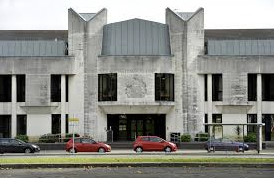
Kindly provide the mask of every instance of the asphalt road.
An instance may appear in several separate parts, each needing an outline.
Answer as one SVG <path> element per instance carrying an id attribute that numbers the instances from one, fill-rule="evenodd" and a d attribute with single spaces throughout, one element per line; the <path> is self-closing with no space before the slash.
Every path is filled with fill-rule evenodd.
<path id="1" fill-rule="evenodd" d="M 105 167 L 103 168 L 85 168 L 77 169 L 79 168 L 69 169 L 18 169 L 0 170 L 1 178 L 36 178 L 40 178 L 44 177 L 49 178 L 91 178 L 95 177 L 106 178 L 142 178 L 147 177 L 154 178 L 162 177 L 167 178 L 172 177 L 176 178 L 180 177 L 189 178 L 187 177 L 218 178 L 229 178 L 233 177 L 248 178 L 273 178 L 274 172 L 274 168 L 245 168 L 241 167 L 237 168 L 226 167 L 222 168 L 204 167 L 137 167 L 121 167 L 111 168 Z"/>

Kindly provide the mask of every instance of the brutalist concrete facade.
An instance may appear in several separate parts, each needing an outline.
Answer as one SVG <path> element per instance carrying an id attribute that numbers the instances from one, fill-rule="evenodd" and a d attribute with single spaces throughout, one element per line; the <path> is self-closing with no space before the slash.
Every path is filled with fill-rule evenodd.
<path id="1" fill-rule="evenodd" d="M 16 115 L 21 114 L 27 114 L 27 135 L 34 137 L 51 132 L 51 114 L 61 114 L 61 133 L 65 134 L 66 120 L 66 114 L 71 118 L 79 118 L 79 122 L 76 123 L 75 132 L 93 137 L 98 140 L 106 141 L 108 127 L 107 120 L 108 114 L 165 114 L 165 131 L 166 139 L 170 140 L 170 133 L 174 132 L 193 135 L 204 132 L 205 114 L 208 118 L 208 123 L 212 123 L 212 114 L 222 114 L 222 123 L 246 123 L 247 114 L 257 114 L 257 122 L 262 123 L 262 113 L 274 113 L 273 102 L 262 102 L 261 87 L 257 87 L 257 102 L 248 101 L 248 81 L 247 74 L 256 72 L 258 85 L 261 86 L 261 73 L 273 73 L 273 56 L 269 55 L 205 55 L 205 43 L 210 39 L 226 38 L 225 34 L 230 39 L 240 39 L 239 33 L 227 30 L 223 35 L 222 30 L 210 31 L 206 35 L 204 27 L 204 9 L 200 8 L 195 13 L 178 13 L 166 8 L 166 24 L 151 22 L 140 19 L 133 19 L 128 21 L 114 23 L 108 26 L 108 30 L 121 28 L 121 37 L 126 30 L 128 34 L 132 33 L 132 41 L 139 40 L 134 43 L 129 42 L 130 34 L 127 41 L 117 40 L 119 44 L 104 38 L 104 29 L 107 25 L 107 10 L 103 9 L 95 14 L 79 14 L 72 9 L 68 9 L 68 31 L 60 32 L 44 31 L 40 38 L 57 40 L 56 36 L 67 36 L 68 55 L 58 56 L 0 56 L 0 75 L 12 75 L 12 102 L 0 103 L 0 115 L 11 115 L 11 137 L 16 136 Z M 161 30 L 168 29 L 168 42 L 158 41 L 159 49 L 153 51 L 153 46 L 150 50 L 142 49 L 142 44 L 151 44 L 135 36 L 130 26 L 124 27 L 124 24 L 146 24 L 146 28 L 160 28 L 159 33 L 167 34 Z M 165 73 L 174 74 L 174 101 L 155 101 L 155 73 Z M 117 73 L 117 101 L 98 101 L 98 75 L 98 74 Z M 53 74 L 61 75 L 61 102 L 50 102 L 50 76 Z M 223 101 L 212 101 L 212 74 L 222 74 L 223 84 Z M 16 102 L 16 74 L 26 74 L 26 102 Z M 262 30 L 252 34 L 249 30 L 241 32 L 243 37 L 247 33 L 247 39 L 255 38 L 253 34 L 266 33 L 269 39 L 274 39 L 273 30 L 266 32 Z M 0 40 L 12 39 L 16 33 L 18 40 L 21 32 L 5 31 Z M 68 76 L 69 82 L 68 102 L 65 101 L 66 92 L 65 88 L 66 76 Z M 31 36 L 31 32 L 22 32 L 22 39 L 26 40 L 26 36 Z M 207 89 L 208 100 L 205 102 L 205 81 L 207 81 Z M 136 51 L 130 52 L 131 47 L 139 43 Z M 140 26 L 139 36 L 149 31 L 142 30 Z M 114 53 L 110 52 L 115 46 L 120 45 Z M 69 132 L 73 131 L 72 123 L 69 123 Z M 111 45 L 107 49 L 104 39 Z M 231 131 L 224 129 L 224 133 L 229 135 Z M 168 48 L 162 50 L 165 46 L 159 44 L 168 44 Z M 105 48 L 110 51 L 103 52 Z M 37 32 L 32 32 L 38 36 Z"/>

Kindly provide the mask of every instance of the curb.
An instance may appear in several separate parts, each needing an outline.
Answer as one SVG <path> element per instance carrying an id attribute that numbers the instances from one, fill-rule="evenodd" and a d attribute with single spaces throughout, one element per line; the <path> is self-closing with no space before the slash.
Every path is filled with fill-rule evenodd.
<path id="1" fill-rule="evenodd" d="M 188 163 L 179 162 L 177 163 L 99 163 L 79 164 L 2 164 L 0 165 L 0 169 L 29 169 L 50 168 L 86 168 L 88 169 L 96 167 L 236 167 L 255 168 L 274 168 L 274 163 L 262 163 L 258 164 L 250 163 L 205 163 L 207 162 L 195 163 L 192 162 Z"/>

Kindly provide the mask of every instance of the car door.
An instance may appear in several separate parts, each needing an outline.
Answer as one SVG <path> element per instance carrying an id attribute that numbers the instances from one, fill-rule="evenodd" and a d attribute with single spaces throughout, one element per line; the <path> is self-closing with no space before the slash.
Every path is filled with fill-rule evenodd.
<path id="1" fill-rule="evenodd" d="M 12 152 L 14 152 L 19 153 L 24 152 L 24 144 L 21 142 L 15 139 L 11 139 L 10 142 L 10 146 L 12 150 Z"/>
<path id="2" fill-rule="evenodd" d="M 8 152 L 9 139 L 4 138 L 0 140 L 0 148 L 1 146 L 0 151 L 4 153 L 7 152 Z"/>
<path id="3" fill-rule="evenodd" d="M 160 141 L 162 140 L 162 139 L 158 137 L 150 137 L 150 150 L 153 151 L 159 151 L 164 150 L 164 143 Z"/>
<path id="4" fill-rule="evenodd" d="M 140 145 L 143 149 L 145 151 L 149 151 L 151 148 L 151 143 L 149 137 L 143 137 L 138 141 L 138 145 Z"/>
<path id="5" fill-rule="evenodd" d="M 84 153 L 85 152 L 93 152 L 95 150 L 94 145 L 91 141 L 91 139 L 87 138 L 82 138 L 82 145 L 81 145 Z"/>

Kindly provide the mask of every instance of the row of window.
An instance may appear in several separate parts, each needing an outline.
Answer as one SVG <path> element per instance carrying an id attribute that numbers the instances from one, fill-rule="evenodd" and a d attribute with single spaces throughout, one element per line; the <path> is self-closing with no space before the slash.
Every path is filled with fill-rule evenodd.
<path id="1" fill-rule="evenodd" d="M 11 115 L 0 115 L 0 138 L 4 137 L 5 138 L 11 137 Z M 27 115 L 17 115 L 17 119 L 16 130 L 17 135 L 27 135 Z M 52 114 L 51 121 L 51 133 L 53 134 L 57 134 L 61 133 L 61 114 Z M 66 114 L 65 132 L 68 133 L 69 129 L 68 114 Z"/>
<path id="2" fill-rule="evenodd" d="M 262 74 L 262 101 L 274 101 L 274 74 Z M 223 99 L 223 85 L 222 74 L 212 74 L 212 101 L 222 101 Z M 248 101 L 257 101 L 257 74 L 248 74 Z M 205 81 L 204 79 L 205 87 L 204 85 L 205 90 L 204 97 L 205 95 L 205 100 L 206 102 L 208 98 L 207 85 L 207 75 L 205 75 Z"/>
<path id="3" fill-rule="evenodd" d="M 0 102 L 11 102 L 11 95 L 12 97 L 11 90 L 11 85 L 12 87 L 11 79 L 11 75 L 0 75 Z M 61 102 L 61 75 L 51 75 L 51 102 Z M 26 75 L 16 75 L 16 86 L 17 92 L 16 90 L 17 96 L 17 102 L 25 102 L 25 98 L 26 90 L 25 91 L 26 85 Z M 68 102 L 68 76 L 66 76 L 66 102 Z"/>
<path id="4" fill-rule="evenodd" d="M 155 101 L 174 101 L 174 74 L 160 73 L 156 73 L 155 76 Z M 98 101 L 117 101 L 117 74 L 115 73 L 111 73 L 109 74 L 99 74 L 98 77 Z"/>

